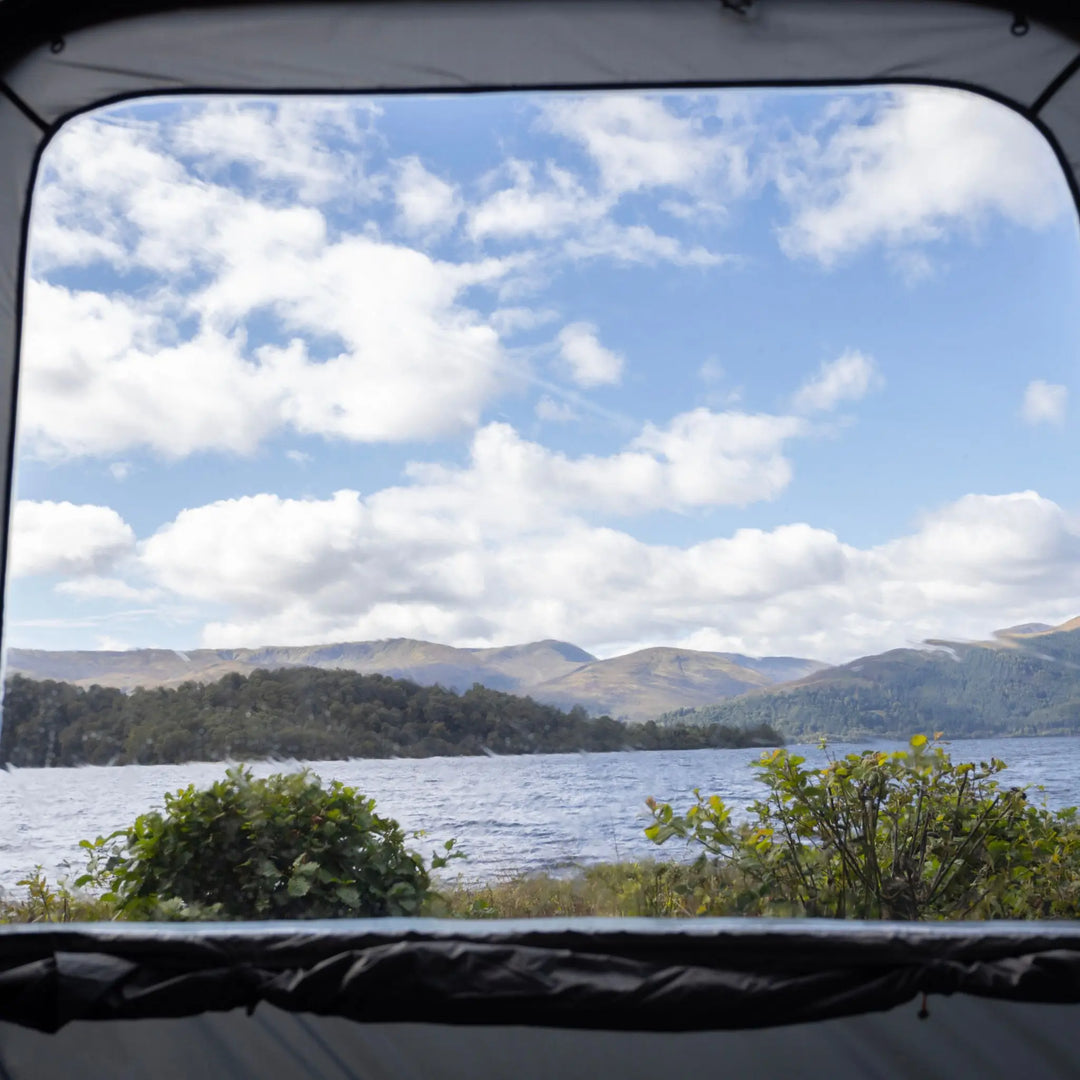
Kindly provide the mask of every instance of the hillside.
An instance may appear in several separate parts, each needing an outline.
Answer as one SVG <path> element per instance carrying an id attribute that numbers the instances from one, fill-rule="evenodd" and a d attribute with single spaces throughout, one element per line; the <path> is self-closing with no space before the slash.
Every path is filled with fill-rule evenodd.
<path id="1" fill-rule="evenodd" d="M 475 686 L 463 694 L 378 675 L 300 667 L 225 676 L 213 684 L 185 683 L 176 688 L 138 689 L 128 693 L 116 688 L 84 688 L 50 680 L 36 681 L 15 675 L 6 680 L 3 723 L 0 733 L 0 765 L 27 767 L 74 766 L 89 764 L 153 764 L 282 757 L 310 760 L 677 749 L 778 745 L 777 733 L 768 730 L 736 731 L 716 726 L 668 727 L 624 724 L 607 717 L 591 718 L 580 708 L 567 711 L 526 698 Z"/>
<path id="2" fill-rule="evenodd" d="M 566 707 L 581 703 L 593 712 L 633 721 L 644 721 L 674 708 L 702 705 L 771 685 L 783 678 L 796 678 L 825 667 L 817 662 L 792 658 L 769 658 L 757 660 L 737 655 L 658 647 L 638 651 L 611 659 L 593 661 L 571 672 L 533 687 L 530 692 L 537 699 Z"/>
<path id="3" fill-rule="evenodd" d="M 1080 619 L 1046 631 L 1036 624 L 999 632 L 994 641 L 971 643 L 933 640 L 926 649 L 898 649 L 831 668 L 780 687 L 769 688 L 696 710 L 676 710 L 662 718 L 663 722 L 747 725 L 770 723 L 790 739 L 823 734 L 843 738 L 873 735 L 906 738 L 918 732 L 942 731 L 949 737 L 1031 734 L 1080 734 Z"/>
<path id="4" fill-rule="evenodd" d="M 825 667 L 816 661 L 787 657 L 754 658 L 733 654 L 657 648 L 601 661 L 574 645 L 552 640 L 495 648 L 459 648 L 407 638 L 382 641 L 227 650 L 202 649 L 185 652 L 158 649 L 55 652 L 12 648 L 7 655 L 7 672 L 38 680 L 51 679 L 83 687 L 97 685 L 122 689 L 176 687 L 186 682 L 209 683 L 227 674 L 304 667 L 383 675 L 463 692 L 478 682 L 489 689 L 533 696 L 538 701 L 566 708 L 580 705 L 593 715 L 612 715 L 619 719 L 645 721 L 669 709 L 704 704 L 788 679 L 797 678 Z"/>

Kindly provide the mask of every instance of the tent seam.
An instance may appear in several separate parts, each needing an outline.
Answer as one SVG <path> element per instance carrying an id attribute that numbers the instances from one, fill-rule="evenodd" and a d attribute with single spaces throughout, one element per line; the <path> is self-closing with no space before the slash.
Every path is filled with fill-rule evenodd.
<path id="1" fill-rule="evenodd" d="M 44 133 L 49 133 L 50 125 L 40 116 L 4 82 L 0 79 L 0 93 L 5 97 L 29 120 Z"/>
<path id="2" fill-rule="evenodd" d="M 1037 115 L 1062 88 L 1080 68 L 1080 54 L 1077 54 L 1046 87 L 1031 106 L 1030 111 L 1033 116 Z"/>

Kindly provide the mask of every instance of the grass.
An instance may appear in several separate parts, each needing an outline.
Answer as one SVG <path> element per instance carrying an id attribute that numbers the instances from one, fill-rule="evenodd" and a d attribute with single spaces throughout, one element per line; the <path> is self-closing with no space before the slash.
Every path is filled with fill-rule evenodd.
<path id="1" fill-rule="evenodd" d="M 654 861 L 602 864 L 582 868 L 566 878 L 540 874 L 510 876 L 490 882 L 472 883 L 462 881 L 442 890 L 432 905 L 431 914 L 452 918 L 527 918 L 604 916 L 631 917 L 686 917 L 721 913 L 731 883 L 713 867 Z"/>
<path id="2" fill-rule="evenodd" d="M 488 882 L 459 881 L 440 890 L 429 903 L 425 914 L 442 918 L 493 919 L 605 916 L 632 917 L 685 917 L 724 913 L 723 895 L 730 894 L 730 884 L 714 867 L 654 861 L 601 864 L 583 868 L 566 877 L 543 874 L 514 875 Z M 112 921 L 121 918 L 113 904 L 87 893 L 69 890 L 65 885 L 50 885 L 40 870 L 20 884 L 26 893 L 18 897 L 0 897 L 0 924 Z"/>

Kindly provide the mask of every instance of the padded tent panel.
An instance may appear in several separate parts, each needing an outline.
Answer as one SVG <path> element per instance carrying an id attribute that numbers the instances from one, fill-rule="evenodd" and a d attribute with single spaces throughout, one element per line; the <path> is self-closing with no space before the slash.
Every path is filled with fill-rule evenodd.
<path id="1" fill-rule="evenodd" d="M 977 926 L 950 928 L 688 924 L 665 927 L 597 921 L 572 925 L 402 924 L 187 929 L 142 927 L 8 928 L 0 935 L 0 1077 L 241 1075 L 424 1076 L 655 1075 L 675 1067 L 736 1076 L 851 1076 L 1078 1075 L 1076 1047 L 1068 1035 L 1080 995 L 1080 928 Z M 0 508 L 9 506 L 22 266 L 36 162 L 65 119 L 107 103 L 144 95 L 197 93 L 434 92 L 543 88 L 932 83 L 972 89 L 1017 110 L 1039 126 L 1056 151 L 1075 197 L 1080 157 L 1080 20 L 1072 3 L 1001 4 L 911 0 L 469 0 L 327 3 L 162 3 L 158 0 L 0 0 Z M 934 995 L 925 1022 L 912 1003 L 924 991 Z"/>
<path id="2" fill-rule="evenodd" d="M 1040 1080 L 1073 1080 L 1080 1072 L 1080 1048 L 1075 1037 L 1076 1009 L 960 998 L 934 1003 L 928 1019 L 920 1020 L 914 1007 L 774 1030 L 695 1032 L 676 1035 L 515 1027 L 362 1024 L 260 1008 L 251 1018 L 241 1011 L 185 1019 L 75 1023 L 52 1037 L 0 1022 L 0 1075 L 11 1080 L 185 1080 L 191 1077 L 256 1077 L 260 1080 L 434 1080 L 474 1080 L 487 1076 L 517 1080 L 595 1080 L 608 1076 L 626 1080 L 656 1080 L 673 1075 L 731 1080 L 817 1080 L 895 1080 L 896 1076 L 931 1080 L 1015 1080 L 1018 1074 Z"/>

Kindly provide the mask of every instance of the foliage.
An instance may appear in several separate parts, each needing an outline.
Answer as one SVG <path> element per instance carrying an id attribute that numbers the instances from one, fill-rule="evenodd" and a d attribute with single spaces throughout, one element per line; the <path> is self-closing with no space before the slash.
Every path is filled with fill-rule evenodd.
<path id="1" fill-rule="evenodd" d="M 69 889 L 65 884 L 53 885 L 45 878 L 42 867 L 38 866 L 29 876 L 17 882 L 18 887 L 25 889 L 25 899 L 14 900 L 0 895 L 0 925 L 14 923 L 62 923 L 109 920 L 116 917 L 117 912 L 114 904 L 100 898 Z"/>
<path id="2" fill-rule="evenodd" d="M 463 694 L 384 676 L 306 667 L 228 675 L 213 684 L 186 683 L 174 689 L 137 689 L 130 693 L 94 685 L 88 689 L 50 680 L 35 681 L 16 675 L 7 680 L 0 731 L 0 762 L 26 767 L 124 763 L 152 764 L 236 758 L 288 757 L 305 760 L 569 752 L 779 745 L 779 737 L 770 729 L 736 730 L 717 725 L 663 729 L 651 724 L 628 726 L 606 717 L 591 719 L 580 706 L 568 711 L 477 685 Z"/>
<path id="3" fill-rule="evenodd" d="M 955 737 L 1080 733 L 1080 631 L 1068 631 L 1000 645 L 952 643 L 934 650 L 897 649 L 814 674 L 795 683 L 748 694 L 696 710 L 680 710 L 660 718 L 660 722 L 723 724 L 741 728 L 768 724 L 792 740 L 822 734 L 837 738 L 894 737 L 905 739 L 920 731 L 946 729 Z"/>
<path id="4" fill-rule="evenodd" d="M 431 892 L 429 873 L 420 855 L 406 848 L 405 837 L 396 821 L 376 815 L 374 801 L 335 780 L 327 788 L 309 771 L 256 779 L 248 769 L 229 768 L 224 779 L 201 791 L 192 786 L 165 796 L 165 809 L 140 816 L 129 829 L 82 844 L 89 856 L 89 872 L 75 882 L 77 888 L 106 886 L 103 902 L 112 902 L 127 916 L 253 919 L 417 915 Z M 440 868 L 457 855 L 450 840 L 441 856 L 433 856 L 431 869 Z"/>
<path id="5" fill-rule="evenodd" d="M 722 799 L 695 791 L 695 801 L 683 815 L 654 800 L 648 801 L 654 819 L 646 834 L 658 845 L 677 837 L 704 848 L 703 864 L 711 861 L 724 875 L 721 905 L 728 913 L 907 919 L 1074 917 L 1080 912 L 1080 835 L 1075 808 L 1055 813 L 1031 804 L 1022 789 L 1003 787 L 997 778 L 1006 765 L 1000 761 L 954 764 L 943 747 L 914 736 L 908 751 L 869 751 L 829 760 L 823 769 L 808 768 L 803 757 L 780 749 L 764 755 L 756 767 L 765 795 L 750 806 L 751 821 L 736 825 Z"/>

